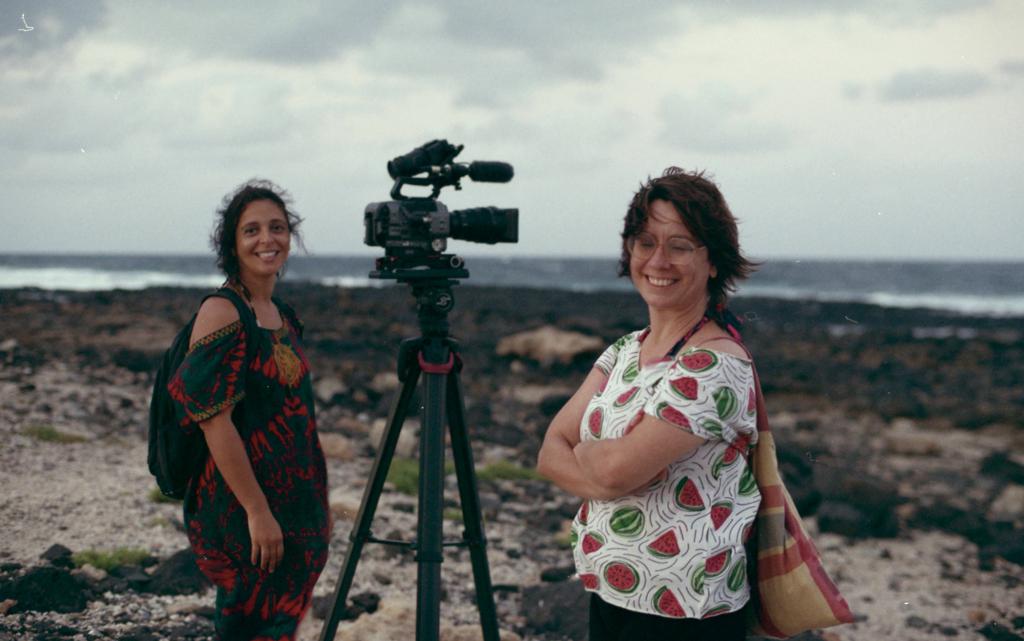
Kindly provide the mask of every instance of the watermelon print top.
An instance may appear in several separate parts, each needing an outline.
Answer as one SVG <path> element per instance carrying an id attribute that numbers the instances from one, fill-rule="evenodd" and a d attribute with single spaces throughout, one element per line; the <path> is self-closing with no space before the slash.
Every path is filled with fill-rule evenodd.
<path id="1" fill-rule="evenodd" d="M 624 336 L 607 349 L 594 365 L 609 377 L 605 386 L 590 401 L 580 427 L 581 440 L 621 438 L 647 413 L 707 440 L 703 444 L 666 468 L 667 473 L 640 492 L 611 500 L 591 500 L 584 502 L 572 524 L 572 543 L 575 565 L 585 588 L 609 603 L 629 610 L 675 618 L 703 618 L 740 610 L 749 598 L 744 544 L 756 515 L 761 496 L 745 456 L 757 438 L 753 369 L 748 359 L 706 349 L 687 349 L 674 358 L 639 366 L 639 352 L 647 329 Z"/>

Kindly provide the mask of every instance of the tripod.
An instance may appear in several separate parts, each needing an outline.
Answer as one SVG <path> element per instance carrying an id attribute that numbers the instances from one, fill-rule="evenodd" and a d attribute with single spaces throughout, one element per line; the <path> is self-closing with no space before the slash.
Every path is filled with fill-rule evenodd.
<path id="1" fill-rule="evenodd" d="M 350 544 L 335 591 L 333 603 L 320 636 L 320 641 L 333 641 L 364 543 L 371 542 L 414 549 L 418 565 L 417 588 L 416 641 L 438 641 L 440 621 L 440 584 L 443 547 L 468 547 L 471 557 L 477 601 L 484 641 L 499 641 L 499 637 L 475 472 L 464 416 L 464 404 L 459 372 L 461 365 L 456 342 L 449 337 L 447 314 L 455 306 L 451 288 L 458 282 L 449 278 L 469 276 L 464 269 L 401 270 L 395 275 L 371 273 L 375 277 L 394 278 L 411 285 L 416 299 L 421 336 L 403 341 L 399 350 L 398 367 L 401 390 L 391 407 L 389 417 L 350 537 Z M 421 371 L 425 377 L 419 463 L 418 525 L 416 539 L 412 542 L 378 539 L 371 534 L 371 525 L 404 421 Z M 460 541 L 442 541 L 444 439 L 442 426 L 447 416 L 465 530 Z"/>

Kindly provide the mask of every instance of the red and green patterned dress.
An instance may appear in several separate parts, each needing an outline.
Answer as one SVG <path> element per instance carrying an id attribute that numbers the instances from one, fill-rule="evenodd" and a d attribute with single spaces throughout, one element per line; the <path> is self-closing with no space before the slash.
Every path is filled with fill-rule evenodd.
<path id="1" fill-rule="evenodd" d="M 197 425 L 233 405 L 232 418 L 247 451 L 254 473 L 284 534 L 284 556 L 278 568 L 271 574 L 252 564 L 247 515 L 210 457 L 189 490 L 183 506 L 188 536 L 201 570 L 217 587 L 215 628 L 221 639 L 291 640 L 311 600 L 313 588 L 326 562 L 329 537 L 326 466 L 317 434 L 309 366 L 294 328 L 286 320 L 279 330 L 258 329 L 252 359 L 246 368 L 246 330 L 239 320 L 196 341 L 168 386 L 185 429 L 199 429 Z"/>

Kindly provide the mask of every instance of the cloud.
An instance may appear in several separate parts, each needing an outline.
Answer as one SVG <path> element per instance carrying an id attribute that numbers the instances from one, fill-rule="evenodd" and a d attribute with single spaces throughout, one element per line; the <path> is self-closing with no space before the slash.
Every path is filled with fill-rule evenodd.
<path id="1" fill-rule="evenodd" d="M 37 57 L 56 54 L 81 36 L 95 30 L 104 22 L 107 12 L 102 0 L 85 0 L 70 2 L 55 0 L 40 0 L 21 4 L 3 0 L 0 4 L 0 18 L 3 22 L 3 27 L 0 31 L 0 59 L 9 64 L 13 62 L 20 64 Z"/>
<path id="2" fill-rule="evenodd" d="M 495 48 L 521 52 L 534 63 L 557 75 L 596 79 L 602 75 L 602 63 L 613 57 L 612 52 L 638 48 L 667 34 L 683 31 L 674 9 L 676 3 L 665 0 L 646 2 L 640 10 L 634 5 L 616 0 L 594 0 L 586 3 L 552 2 L 541 0 L 502 3 L 498 5 L 470 0 L 451 0 L 438 6 L 445 13 L 444 38 L 471 45 L 477 52 Z"/>
<path id="3" fill-rule="evenodd" d="M 566 85 L 595 85 L 606 79 L 610 68 L 623 64 L 661 38 L 668 38 L 685 31 L 669 1 L 651 2 L 643 13 L 611 0 L 600 0 L 590 3 L 551 3 L 536 1 L 494 4 L 454 0 L 429 4 L 405 3 L 391 13 L 368 44 L 352 52 L 353 58 L 379 78 L 393 80 L 402 92 L 430 86 L 445 89 L 455 106 L 494 112 L 521 106 L 533 94 Z"/>
<path id="4" fill-rule="evenodd" d="M 654 36 L 668 32 L 674 24 L 665 18 L 674 4 L 668 0 L 657 0 L 640 13 L 615 0 L 596 0 L 588 4 L 543 2 L 539 0 L 498 4 L 458 0 L 432 3 L 396 0 L 299 3 L 202 2 L 194 1 L 169 3 L 149 1 L 111 4 L 110 37 L 189 55 L 240 61 L 267 62 L 284 66 L 335 61 L 354 52 L 371 52 L 377 67 L 399 75 L 428 68 L 435 76 L 452 76 L 468 64 L 478 66 L 492 58 L 499 63 L 513 52 L 560 76 L 600 77 L 602 53 L 611 48 L 626 48 L 637 41 L 637 32 Z M 533 73 L 538 80 L 546 74 Z"/>
<path id="5" fill-rule="evenodd" d="M 782 190 L 796 195 L 777 206 L 809 218 L 820 212 L 806 180 L 792 178 L 809 154 L 826 169 L 820 182 L 852 183 L 850 167 L 860 163 L 908 169 L 903 185 L 935 163 L 906 198 L 962 175 L 1008 170 L 1021 137 L 997 124 L 1015 105 L 1015 94 L 999 90 L 1024 74 L 1024 62 L 1010 26 L 1021 11 L 1005 3 L 981 12 L 975 2 L 794 1 L 775 5 L 745 0 L 634 5 L 608 0 L 545 4 L 538 0 L 484 5 L 466 0 L 355 2 L 174 2 L 44 3 L 6 9 L 14 0 L 0 0 L 10 24 L 0 34 L 0 174 L 11 209 L 34 212 L 8 237 L 0 238 L 0 248 L 119 249 L 126 216 L 142 236 L 159 223 L 151 245 L 167 251 L 191 247 L 224 190 L 251 175 L 267 175 L 292 189 L 309 219 L 309 238 L 324 251 L 364 251 L 358 233 L 365 203 L 387 198 L 386 160 L 434 137 L 468 145 L 460 160 L 505 160 L 516 165 L 516 179 L 507 185 L 474 185 L 442 196 L 451 209 L 490 204 L 521 207 L 524 224 L 521 251 L 564 252 L 564 238 L 573 238 L 581 253 L 614 253 L 621 212 L 639 179 L 670 164 L 713 167 L 742 203 L 742 184 L 768 174 L 764 189 L 746 201 L 749 212 Z M 967 162 L 989 171 L 966 172 L 943 155 L 937 132 L 957 132 Z M 884 101 L 963 95 L 973 83 L 978 100 L 896 103 L 913 106 L 913 119 Z M 1008 217 L 1015 201 L 1004 172 L 992 210 Z M 855 208 L 853 188 L 829 202 L 827 221 Z M 864 146 L 864 136 L 915 141 L 913 145 Z M 767 247 L 803 223 L 796 217 L 794 227 L 765 229 Z M 34 32 L 16 32 L 23 9 Z M 74 226 L 83 213 L 91 223 L 86 230 Z M 983 74 L 962 72 L 967 60 Z"/>
<path id="6" fill-rule="evenodd" d="M 150 1 L 112 3 L 108 34 L 111 38 L 195 57 L 270 63 L 287 66 L 320 62 L 333 59 L 341 54 L 371 41 L 398 4 L 392 0 L 295 3 L 259 3 L 230 1 L 211 3 L 193 0 L 173 3 Z"/>
<path id="7" fill-rule="evenodd" d="M 842 95 L 849 100 L 854 101 L 861 99 L 863 97 L 865 88 L 862 84 L 853 82 L 848 82 L 843 84 L 842 91 Z"/>
<path id="8" fill-rule="evenodd" d="M 758 0 L 727 0 L 723 3 L 719 0 L 703 0 L 703 5 L 719 6 L 725 11 L 747 14 L 754 13 L 768 16 L 822 14 L 845 15 L 860 15 L 873 19 L 888 19 L 896 18 L 907 21 L 924 20 L 937 16 L 968 11 L 992 4 L 994 0 L 904 0 L 900 2 L 892 2 L 888 0 L 789 0 L 779 3 L 768 3 Z"/>
<path id="9" fill-rule="evenodd" d="M 926 68 L 901 72 L 893 76 L 880 87 L 880 95 L 884 101 L 909 101 L 968 97 L 977 95 L 990 88 L 990 82 L 987 76 L 979 72 L 969 71 L 951 71 Z"/>
<path id="10" fill-rule="evenodd" d="M 1024 58 L 1019 58 L 1017 59 L 1012 59 L 1006 60 L 1000 63 L 999 68 L 1003 73 L 1014 76 L 1024 76 Z"/>
<path id="11" fill-rule="evenodd" d="M 729 88 L 721 85 L 707 85 L 692 93 L 672 93 L 662 99 L 659 116 L 662 122 L 662 141 L 689 151 L 704 153 L 743 153 L 777 151 L 788 146 L 794 134 L 780 126 L 760 121 L 753 111 L 754 97 L 741 95 Z"/>

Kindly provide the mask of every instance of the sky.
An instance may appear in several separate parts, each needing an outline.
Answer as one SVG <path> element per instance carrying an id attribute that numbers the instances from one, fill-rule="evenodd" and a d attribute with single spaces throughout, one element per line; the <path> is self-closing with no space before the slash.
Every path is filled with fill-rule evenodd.
<path id="1" fill-rule="evenodd" d="M 387 161 L 435 138 L 466 146 L 457 161 L 502 160 L 515 166 L 510 184 L 463 183 L 462 191 L 444 190 L 440 199 L 451 209 L 483 205 L 520 209 L 520 243 L 492 246 L 457 241 L 449 248 L 467 255 L 617 256 L 622 215 L 638 185 L 671 165 L 709 173 L 740 220 L 740 242 L 752 257 L 1024 260 L 1024 4 L 1018 0 L 751 0 L 630 3 L 621 0 L 485 2 L 474 1 L 212 2 L 0 0 L 0 253 L 206 253 L 215 210 L 224 196 L 250 177 L 269 178 L 289 190 L 302 217 L 306 248 L 313 255 L 380 253 L 363 245 L 363 211 L 368 203 L 389 200 Z"/>

